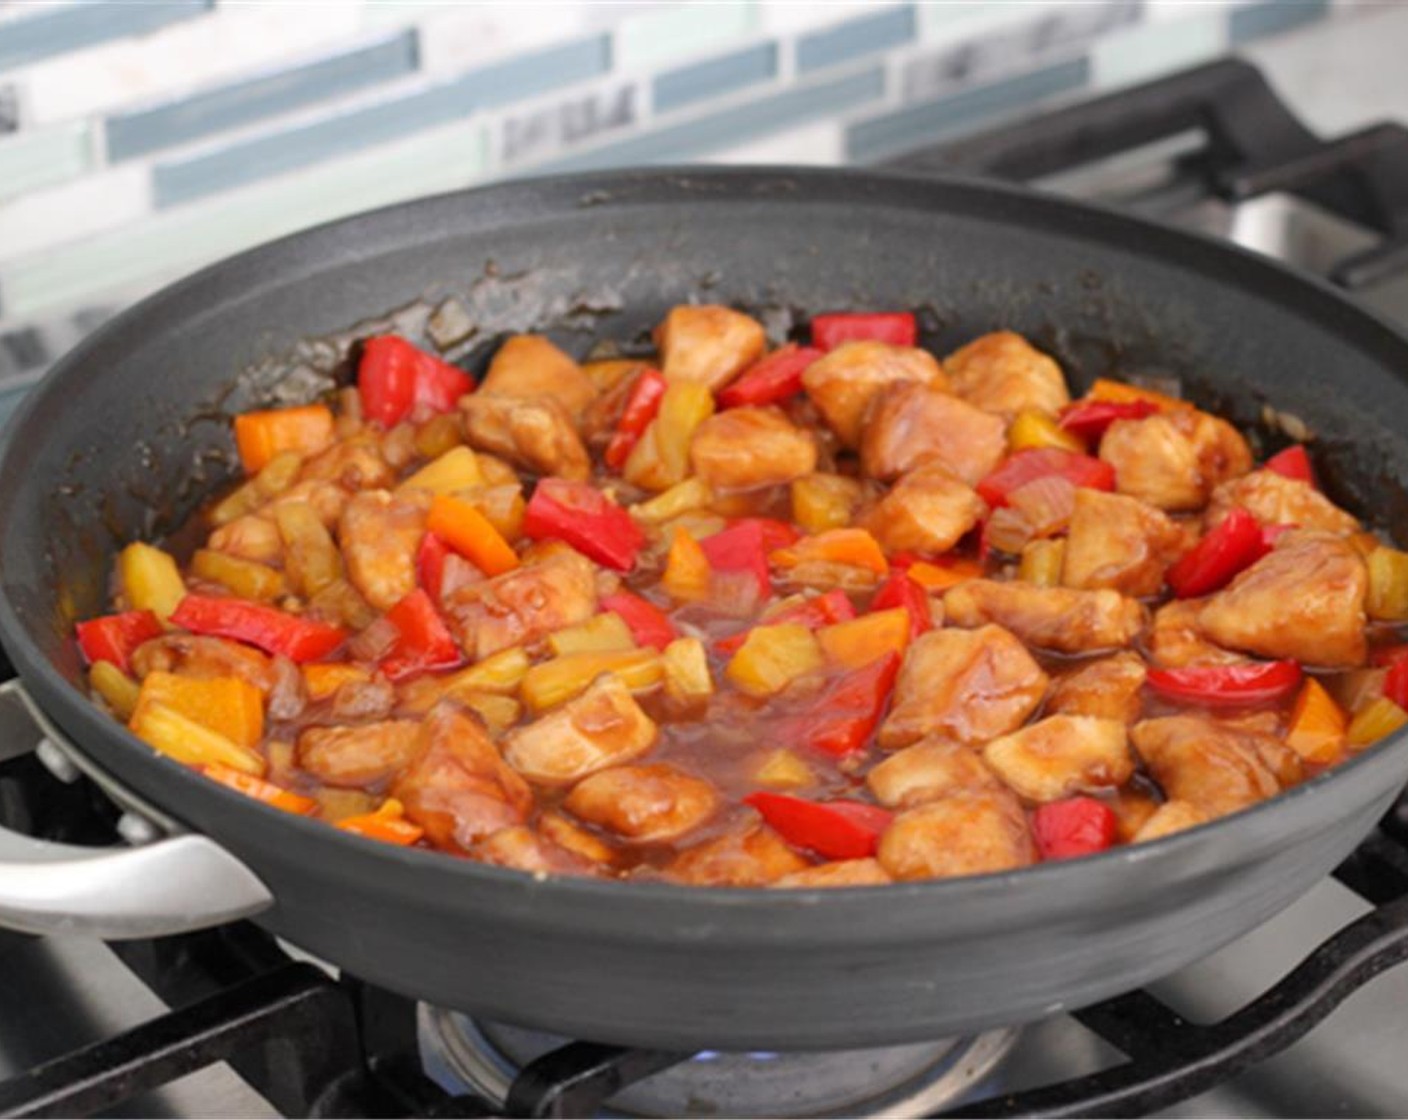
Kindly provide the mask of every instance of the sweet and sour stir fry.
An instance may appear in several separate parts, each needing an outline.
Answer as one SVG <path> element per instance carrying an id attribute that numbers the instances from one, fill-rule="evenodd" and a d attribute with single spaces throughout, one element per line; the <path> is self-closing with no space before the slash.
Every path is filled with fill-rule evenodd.
<path id="1" fill-rule="evenodd" d="M 911 314 L 819 314 L 807 341 L 770 349 L 760 322 L 723 306 L 677 306 L 657 328 L 655 357 L 580 363 L 540 335 L 510 337 L 480 380 L 395 336 L 364 342 L 355 383 L 330 402 L 239 415 L 233 429 L 247 479 L 203 511 L 181 556 L 140 541 L 119 553 L 112 613 L 77 626 L 95 695 L 151 747 L 252 798 L 385 843 L 424 846 L 523 871 L 738 886 L 843 886 L 994 872 L 1167 836 L 1272 797 L 1408 723 L 1408 653 L 1394 627 L 1408 617 L 1408 555 L 1384 544 L 1320 492 L 1305 446 L 1292 445 L 1260 463 L 1232 425 L 1172 395 L 1109 379 L 1074 401 L 1059 364 L 1012 332 L 987 333 L 941 359 L 919 346 Z"/>

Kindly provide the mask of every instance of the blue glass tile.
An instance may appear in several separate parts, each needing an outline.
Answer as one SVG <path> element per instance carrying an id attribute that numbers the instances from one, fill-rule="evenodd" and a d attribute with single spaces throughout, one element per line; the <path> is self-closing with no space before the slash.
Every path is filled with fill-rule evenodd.
<path id="1" fill-rule="evenodd" d="M 912 4 L 890 8 L 802 36 L 796 46 L 797 71 L 804 73 L 851 60 L 912 41 L 916 35 L 916 13 Z"/>
<path id="2" fill-rule="evenodd" d="M 1265 0 L 1261 2 L 1232 10 L 1229 15 L 1229 41 L 1235 46 L 1248 41 L 1280 33 L 1301 25 L 1317 21 L 1328 13 L 1329 0 Z"/>
<path id="3" fill-rule="evenodd" d="M 713 58 L 662 74 L 655 78 L 653 86 L 653 99 L 656 112 L 667 112 L 709 98 L 772 79 L 777 73 L 778 52 L 776 42 L 766 42 L 720 57 Z"/>
<path id="4" fill-rule="evenodd" d="M 35 14 L 11 20 L 0 26 L 0 71 L 116 38 L 146 33 L 161 27 L 202 14 L 213 5 L 214 0 L 164 0 L 160 3 L 124 3 L 111 2 L 86 3 L 40 9 Z"/>

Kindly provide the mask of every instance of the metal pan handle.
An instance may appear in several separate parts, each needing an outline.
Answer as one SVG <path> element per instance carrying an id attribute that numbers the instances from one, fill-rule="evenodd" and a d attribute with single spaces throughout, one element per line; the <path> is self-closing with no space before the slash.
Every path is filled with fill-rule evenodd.
<path id="1" fill-rule="evenodd" d="M 90 848 L 36 839 L 0 825 L 0 926 L 35 934 L 76 934 L 112 940 L 154 937 L 203 928 L 256 914 L 272 904 L 272 895 L 251 870 L 209 838 L 192 834 L 164 835 L 154 827 L 144 831 L 159 838 L 130 847 Z M 65 761 L 98 777 L 33 704 L 16 679 L 0 686 L 0 762 L 36 750 L 59 758 L 55 770 L 62 770 Z M 130 794 L 118 799 L 129 809 L 135 803 Z M 110 780 L 100 782 L 111 790 Z"/>

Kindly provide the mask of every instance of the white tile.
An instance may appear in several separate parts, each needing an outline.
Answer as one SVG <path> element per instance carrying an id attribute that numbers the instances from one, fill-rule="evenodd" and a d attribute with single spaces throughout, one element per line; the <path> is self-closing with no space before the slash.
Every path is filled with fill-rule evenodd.
<path id="1" fill-rule="evenodd" d="M 670 5 L 661 10 L 633 16 L 622 22 L 616 31 L 616 65 L 629 67 L 657 66 L 668 61 L 719 51 L 727 44 L 749 35 L 759 23 L 758 5 L 750 0 L 727 0 L 723 3 Z"/>
<path id="2" fill-rule="evenodd" d="M 87 121 L 75 121 L 44 128 L 28 128 L 24 131 L 0 138 L 0 202 L 67 180 L 83 173 L 92 164 L 93 148 L 90 126 Z"/>
<path id="3" fill-rule="evenodd" d="M 424 10 L 419 19 L 422 70 L 439 75 L 455 73 L 486 62 L 501 60 L 511 55 L 579 37 L 600 28 L 594 5 L 578 3 L 483 3 L 437 6 Z"/>
<path id="4" fill-rule="evenodd" d="M 147 216 L 151 209 L 150 176 L 146 166 L 132 165 L 88 175 L 49 189 L 27 194 L 0 207 L 0 263 L 43 249 L 128 224 Z"/>
<path id="5" fill-rule="evenodd" d="M 1154 22 L 1116 33 L 1096 43 L 1091 53 L 1093 87 L 1102 90 L 1131 84 L 1210 60 L 1227 49 L 1226 13 L 1215 9 L 1190 12 L 1186 8 L 1182 19 Z"/>
<path id="6" fill-rule="evenodd" d="M 711 163 L 742 165 L 772 164 L 833 166 L 842 163 L 844 158 L 844 125 L 837 121 L 825 121 L 708 154 L 705 161 Z"/>

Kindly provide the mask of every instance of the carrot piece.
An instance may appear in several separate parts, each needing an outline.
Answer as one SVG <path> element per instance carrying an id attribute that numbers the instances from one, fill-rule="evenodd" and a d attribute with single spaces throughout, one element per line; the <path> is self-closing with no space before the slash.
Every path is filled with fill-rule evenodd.
<path id="1" fill-rule="evenodd" d="M 427 520 L 427 529 L 490 576 L 495 576 L 516 568 L 519 562 L 516 553 L 490 521 L 477 509 L 469 503 L 445 494 L 437 494 L 433 500 Z"/>
<path id="2" fill-rule="evenodd" d="M 347 663 L 332 662 L 328 663 L 308 663 L 300 666 L 309 698 L 314 701 L 323 700 L 333 695 L 343 684 L 351 682 L 364 682 L 370 680 L 371 674 L 365 667 Z"/>
<path id="3" fill-rule="evenodd" d="M 419 841 L 424 833 L 424 828 L 404 819 L 404 807 L 400 801 L 389 798 L 373 812 L 349 817 L 337 822 L 336 827 L 364 837 L 402 846 L 410 846 Z"/>
<path id="4" fill-rule="evenodd" d="M 1343 746 L 1348 723 L 1346 715 L 1324 687 L 1315 678 L 1307 678 L 1294 704 L 1286 742 L 1306 761 L 1321 765 L 1327 765 L 1335 760 Z"/>
<path id="5" fill-rule="evenodd" d="M 980 578 L 983 573 L 983 565 L 975 559 L 959 558 L 941 564 L 924 561 L 917 561 L 909 565 L 906 570 L 910 578 L 927 590 L 945 590 L 971 579 Z"/>
<path id="6" fill-rule="evenodd" d="M 1092 385 L 1085 399 L 1121 403 L 1145 402 L 1165 408 L 1190 409 L 1195 407 L 1193 403 L 1149 389 L 1100 377 Z"/>
<path id="7" fill-rule="evenodd" d="M 810 563 L 827 563 L 863 569 L 884 575 L 889 569 L 889 564 L 878 542 L 867 530 L 856 528 L 831 529 L 801 539 L 791 546 L 771 552 L 769 561 L 780 568 L 789 569 Z"/>
<path id="8" fill-rule="evenodd" d="M 264 722 L 263 695 L 257 686 L 239 677 L 192 678 L 155 670 L 148 674 L 142 683 L 133 719 L 134 724 L 146 709 L 154 705 L 166 707 L 220 735 L 241 747 L 254 748 L 262 739 Z"/>
<path id="9" fill-rule="evenodd" d="M 239 414 L 234 420 L 235 438 L 242 463 L 247 474 L 254 474 L 281 452 L 292 451 L 304 457 L 323 449 L 332 443 L 334 436 L 334 423 L 331 411 L 324 405 L 308 405 L 292 408 L 257 411 Z"/>
<path id="10" fill-rule="evenodd" d="M 850 668 L 859 668 L 887 654 L 903 652 L 909 641 L 911 628 L 909 611 L 903 606 L 873 612 L 858 618 L 833 624 L 817 631 L 817 637 L 822 651 L 830 662 Z"/>
<path id="11" fill-rule="evenodd" d="M 245 795 L 284 811 L 300 815 L 309 815 L 316 811 L 318 803 L 315 799 L 295 793 L 268 781 L 240 771 L 220 763 L 207 763 L 196 768 L 207 777 Z"/>

